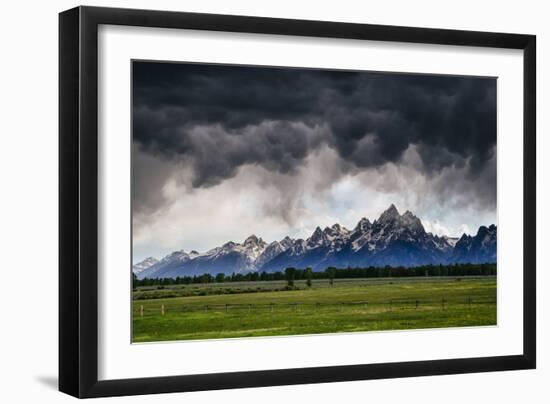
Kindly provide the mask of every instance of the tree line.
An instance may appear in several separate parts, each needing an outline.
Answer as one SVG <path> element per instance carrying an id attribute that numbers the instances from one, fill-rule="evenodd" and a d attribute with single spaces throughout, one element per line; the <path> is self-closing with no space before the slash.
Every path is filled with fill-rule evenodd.
<path id="1" fill-rule="evenodd" d="M 251 282 L 285 280 L 289 287 L 293 287 L 295 281 L 302 280 L 306 281 L 307 286 L 311 286 L 313 280 L 328 279 L 331 285 L 337 279 L 389 277 L 449 276 L 455 277 L 466 276 L 489 276 L 496 275 L 497 268 L 495 263 L 479 264 L 424 265 L 415 267 L 390 266 L 380 267 L 353 267 L 343 268 L 329 267 L 322 271 L 314 271 L 310 268 L 300 268 L 288 267 L 284 271 L 272 272 L 262 272 L 234 273 L 230 275 L 219 273 L 215 275 L 207 274 L 169 278 L 150 278 L 138 279 L 133 273 L 133 287 L 144 286 L 162 286 L 188 284 L 200 284 L 234 282 Z"/>

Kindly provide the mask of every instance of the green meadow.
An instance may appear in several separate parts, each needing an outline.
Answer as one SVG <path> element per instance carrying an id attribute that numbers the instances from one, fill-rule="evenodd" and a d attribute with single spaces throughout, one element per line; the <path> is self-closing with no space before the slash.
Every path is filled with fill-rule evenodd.
<path id="1" fill-rule="evenodd" d="M 310 288 L 304 281 L 297 281 L 293 290 L 286 290 L 286 281 L 237 282 L 200 285 L 175 285 L 167 287 L 139 287 L 133 291 L 133 342 L 212 339 L 246 337 L 318 334 L 329 333 L 495 325 L 497 320 L 496 303 L 496 276 L 478 277 L 444 277 L 336 279 L 332 286 L 328 280 L 314 280 Z"/>

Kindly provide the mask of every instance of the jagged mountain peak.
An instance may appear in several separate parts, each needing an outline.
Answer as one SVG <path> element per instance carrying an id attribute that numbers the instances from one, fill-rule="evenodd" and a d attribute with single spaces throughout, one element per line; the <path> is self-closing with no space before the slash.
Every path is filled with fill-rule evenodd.
<path id="1" fill-rule="evenodd" d="M 316 228 L 310 237 L 309 240 L 316 240 L 323 239 L 325 234 L 323 230 L 318 226 Z"/>
<path id="2" fill-rule="evenodd" d="M 388 207 L 372 225 L 377 228 L 383 227 L 400 234 L 411 232 L 418 235 L 427 235 L 424 227 L 420 219 L 409 210 L 401 215 L 393 203 Z"/>
<path id="3" fill-rule="evenodd" d="M 351 231 L 345 227 L 338 224 L 336 224 L 332 226 L 332 229 L 338 232 L 339 233 L 344 235 L 352 233 L 351 232 Z"/>
<path id="4" fill-rule="evenodd" d="M 230 241 L 223 244 L 222 248 L 228 249 L 226 248 L 232 248 L 236 246 L 236 243 L 232 241 Z"/>
<path id="5" fill-rule="evenodd" d="M 392 203 L 388 209 L 387 209 L 382 213 L 377 221 L 380 222 L 385 222 L 394 220 L 399 218 L 400 216 L 399 212 L 393 203 Z"/>
<path id="6" fill-rule="evenodd" d="M 426 232 L 420 219 L 408 210 L 401 215 L 393 203 L 373 223 L 363 217 L 351 231 L 338 223 L 322 228 L 317 226 L 309 238 L 303 239 L 293 239 L 287 236 L 280 240 L 267 243 L 254 234 L 246 238 L 242 244 L 231 241 L 201 254 L 194 250 L 187 253 L 183 250 L 173 252 L 144 270 L 133 270 L 139 278 L 150 277 L 170 277 L 194 275 L 256 271 L 281 271 L 290 266 L 300 268 L 309 266 L 317 270 L 323 270 L 328 266 L 342 267 L 355 266 L 413 266 L 427 264 L 454 263 L 475 263 L 496 262 L 496 244 L 497 230 L 495 225 L 480 226 L 475 236 L 464 234 L 460 239 L 434 235 Z"/>
<path id="7" fill-rule="evenodd" d="M 343 226 L 339 224 L 334 224 L 333 226 L 329 227 L 327 225 L 323 231 L 324 235 L 330 240 L 341 239 L 339 240 L 346 239 L 350 233 L 348 229 Z"/>
<path id="8" fill-rule="evenodd" d="M 354 230 L 357 231 L 363 232 L 369 229 L 372 225 L 372 223 L 367 218 L 363 217 L 357 224 Z"/>
<path id="9" fill-rule="evenodd" d="M 488 227 L 483 225 L 479 227 L 477 234 L 478 235 L 491 234 L 496 232 L 496 226 L 493 224 L 489 226 Z"/>
<path id="10" fill-rule="evenodd" d="M 279 242 L 283 249 L 285 249 L 285 250 L 291 247 L 294 242 L 294 240 L 288 236 L 285 237 L 285 238 L 280 241 Z"/>
<path id="11" fill-rule="evenodd" d="M 411 212 L 408 209 L 400 218 L 401 223 L 405 226 L 411 229 L 411 230 L 419 232 L 424 233 L 425 231 L 424 227 L 420 219 Z"/>
<path id="12" fill-rule="evenodd" d="M 133 265 L 132 269 L 135 274 L 137 274 L 149 268 L 159 262 L 155 257 L 147 257 L 138 263 L 134 265 Z"/>
<path id="13" fill-rule="evenodd" d="M 327 239 L 326 235 L 323 231 L 318 225 L 315 230 L 311 236 L 307 240 L 307 246 L 310 248 L 315 248 L 324 245 Z"/>
<path id="14" fill-rule="evenodd" d="M 254 234 L 252 234 L 246 238 L 244 242 L 246 244 L 248 242 L 256 242 L 258 241 L 258 237 Z"/>
<path id="15" fill-rule="evenodd" d="M 453 262 L 461 263 L 472 262 L 478 263 L 489 262 L 496 262 L 497 232 L 497 227 L 493 224 L 488 227 L 484 226 L 480 226 L 475 236 L 470 236 L 464 233 L 455 244 L 452 256 L 449 258 Z"/>
<path id="16" fill-rule="evenodd" d="M 163 258 L 162 260 L 170 259 L 176 257 L 185 257 L 189 255 L 182 249 L 183 250 L 180 250 L 174 251 Z"/>
<path id="17" fill-rule="evenodd" d="M 248 237 L 247 237 L 243 243 L 243 245 L 248 246 L 257 246 L 266 245 L 262 238 L 257 237 L 257 236 L 253 234 Z"/>
<path id="18" fill-rule="evenodd" d="M 139 264 L 144 264 L 144 263 L 148 264 L 153 263 L 153 264 L 159 261 L 154 257 L 150 256 L 151 257 L 148 257 L 139 262 Z"/>

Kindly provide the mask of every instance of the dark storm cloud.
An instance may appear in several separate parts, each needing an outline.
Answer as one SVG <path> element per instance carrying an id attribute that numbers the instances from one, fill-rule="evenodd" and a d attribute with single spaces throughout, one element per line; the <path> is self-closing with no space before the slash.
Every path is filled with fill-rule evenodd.
<path id="1" fill-rule="evenodd" d="M 212 186 L 236 175 L 238 168 L 246 164 L 256 164 L 278 173 L 293 174 L 313 151 L 324 145 L 336 151 L 348 171 L 381 166 L 388 162 L 398 163 L 407 149 L 413 144 L 423 163 L 418 169 L 428 175 L 433 175 L 448 167 L 462 167 L 467 163 L 469 179 L 480 178 L 477 185 L 484 192 L 496 196 L 496 183 L 486 170 L 497 172 L 492 153 L 496 144 L 496 80 L 485 78 L 290 69 L 191 64 L 135 62 L 133 66 L 133 84 L 134 140 L 140 149 L 162 160 L 183 161 L 193 168 L 192 184 L 195 188 Z"/>

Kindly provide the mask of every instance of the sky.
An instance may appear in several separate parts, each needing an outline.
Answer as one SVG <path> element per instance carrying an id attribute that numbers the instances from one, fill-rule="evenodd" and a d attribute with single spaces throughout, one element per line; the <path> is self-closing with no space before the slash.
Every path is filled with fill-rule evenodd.
<path id="1" fill-rule="evenodd" d="M 133 61 L 133 112 L 132 220 L 134 263 L 148 256 L 159 258 L 175 250 L 202 252 L 230 241 L 240 242 L 253 233 L 269 242 L 288 237 L 307 238 L 318 225 L 322 227 L 338 223 L 352 229 L 363 216 L 373 221 L 393 202 L 401 213 L 410 210 L 420 218 L 426 230 L 439 235 L 457 236 L 476 233 L 479 226 L 496 223 L 496 79 L 459 76 L 227 65 Z"/>

